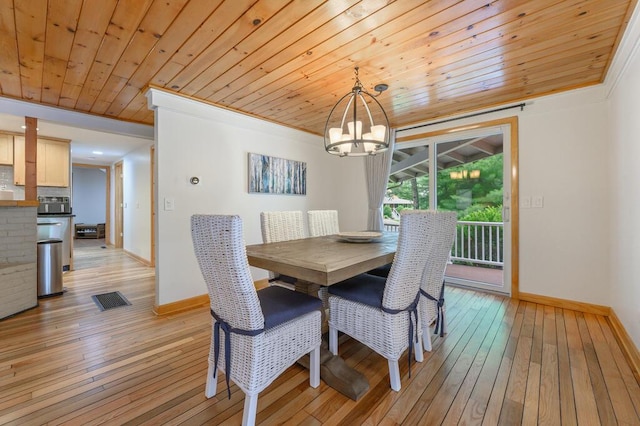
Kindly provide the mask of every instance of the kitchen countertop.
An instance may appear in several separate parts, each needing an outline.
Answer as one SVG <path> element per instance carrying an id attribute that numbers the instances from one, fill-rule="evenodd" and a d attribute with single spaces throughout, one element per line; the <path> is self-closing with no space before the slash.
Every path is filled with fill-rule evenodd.
<path id="1" fill-rule="evenodd" d="M 0 200 L 0 207 L 36 207 L 39 205 L 39 201 L 35 200 L 30 201 L 24 200 Z"/>

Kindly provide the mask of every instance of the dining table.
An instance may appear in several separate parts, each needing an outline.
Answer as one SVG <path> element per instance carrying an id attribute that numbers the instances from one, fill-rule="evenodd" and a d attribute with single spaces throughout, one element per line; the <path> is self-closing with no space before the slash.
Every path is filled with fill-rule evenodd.
<path id="1" fill-rule="evenodd" d="M 345 232 L 339 234 L 269 243 L 246 245 L 247 260 L 251 266 L 271 271 L 283 275 L 296 278 L 295 290 L 326 299 L 326 287 L 392 262 L 397 248 L 398 232 L 382 232 L 370 238 L 362 238 L 371 234 L 367 232 Z M 347 365 L 339 356 L 335 356 L 327 350 L 326 339 L 321 352 L 321 378 L 330 386 L 354 400 L 358 400 L 369 388 L 368 380 L 360 373 Z M 326 318 L 323 311 L 323 320 L 326 330 Z"/>

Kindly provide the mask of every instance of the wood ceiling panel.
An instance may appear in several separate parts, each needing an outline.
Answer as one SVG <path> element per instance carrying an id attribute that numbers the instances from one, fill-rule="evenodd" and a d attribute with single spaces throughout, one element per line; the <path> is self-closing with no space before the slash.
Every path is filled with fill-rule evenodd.
<path id="1" fill-rule="evenodd" d="M 3 54 L 0 54 L 0 73 L 2 77 L 0 80 L 0 90 L 3 95 L 18 98 L 22 96 L 22 89 L 20 79 L 20 71 L 17 40 L 16 35 L 14 7 L 11 2 L 4 1 L 0 3 L 0 50 Z"/>
<path id="2" fill-rule="evenodd" d="M 177 87 L 180 92 L 192 96 L 205 84 L 210 81 L 205 73 L 222 72 L 226 70 L 216 70 L 217 62 L 230 50 L 235 49 L 237 44 L 247 37 L 254 31 L 262 25 L 266 25 L 277 12 L 286 5 L 287 0 L 260 0 L 232 22 L 230 26 L 202 51 L 200 55 L 193 61 L 175 78 L 168 84 L 173 88 Z M 228 22 L 226 15 L 219 18 L 219 22 Z"/>
<path id="3" fill-rule="evenodd" d="M 411 105 L 416 101 L 415 92 L 420 91 L 424 84 L 426 75 L 430 76 L 428 80 L 429 91 L 441 90 L 442 86 L 457 88 L 465 78 L 464 68 L 456 63 L 448 64 L 447 69 L 436 69 L 428 71 L 424 68 L 433 64 L 424 60 L 419 64 L 409 67 L 409 71 L 404 70 L 400 67 L 396 67 L 393 73 L 397 78 L 407 85 L 408 89 L 404 91 Z M 531 47 L 534 46 L 552 61 L 554 56 L 548 53 L 554 51 L 558 55 L 565 55 L 565 46 L 569 43 L 576 41 L 576 45 L 589 46 L 584 42 L 588 39 L 593 43 L 598 37 L 597 31 L 601 28 L 588 25 L 578 30 L 572 28 L 565 38 L 561 32 L 558 43 L 552 39 L 546 40 L 538 46 L 526 42 L 533 33 L 529 32 L 515 39 L 523 42 L 507 52 L 513 56 L 513 60 L 526 61 L 526 54 L 532 51 Z M 293 112 L 291 105 L 278 104 L 278 101 L 272 101 L 272 107 L 278 107 L 278 111 L 271 110 L 269 114 L 279 120 L 289 120 L 291 116 L 281 116 L 280 111 L 289 112 L 300 118 L 300 111 Z M 402 104 L 403 94 L 393 96 L 393 105 L 388 104 L 388 94 L 384 94 L 380 99 L 386 109 L 388 114 L 393 115 Z M 458 53 L 449 55 L 453 58 L 470 58 L 467 62 L 471 64 L 475 64 L 481 73 L 487 65 L 480 59 L 486 55 L 466 55 Z M 324 89 L 323 85 L 309 84 L 302 89 L 312 98 L 320 97 Z M 493 56 L 501 62 L 505 62 L 505 68 L 509 68 L 509 57 L 498 49 Z M 309 115 L 317 114 L 318 110 L 312 110 L 312 105 L 305 105 Z M 619 24 L 606 21 L 600 26 L 612 26 L 617 28 Z M 396 86 L 392 82 L 383 80 L 390 84 L 392 96 Z M 344 83 L 342 95 L 348 90 L 350 84 Z M 410 79 L 405 76 L 408 72 L 415 78 Z M 396 58 L 395 63 L 400 62 L 402 58 Z M 460 76 L 456 79 L 454 74 L 459 72 Z M 259 113 L 266 113 L 256 108 Z M 422 73 L 418 72 L 424 69 Z"/>
<path id="4" fill-rule="evenodd" d="M 183 29 L 199 24 L 198 17 L 203 20 L 219 3 L 212 1 L 205 2 L 195 1 L 187 4 L 187 0 L 169 1 L 156 0 L 149 10 L 132 39 L 129 47 L 116 66 L 110 79 L 102 89 L 100 98 L 108 102 L 103 104 L 95 105 L 91 112 L 101 114 L 118 115 L 126 106 L 134 95 L 146 86 L 149 80 L 168 58 L 172 54 L 182 45 L 188 32 Z M 114 104 L 119 108 L 109 107 Z"/>
<path id="5" fill-rule="evenodd" d="M 44 61 L 44 50 L 46 27 L 47 0 L 21 0 L 14 2 L 15 10 L 16 34 L 19 57 L 21 85 L 22 85 L 22 97 L 28 100 L 39 102 L 41 97 L 42 77 L 42 72 Z"/>
<path id="6" fill-rule="evenodd" d="M 192 0 L 182 9 L 155 47 L 136 69 L 131 76 L 123 75 L 127 80 L 127 85 L 120 87 L 120 91 L 114 95 L 110 104 L 114 104 L 119 107 L 104 111 L 110 115 L 117 116 L 119 112 L 125 109 L 139 92 L 145 89 L 150 82 L 155 84 L 166 85 L 184 66 L 176 64 L 184 57 L 191 57 L 193 46 L 190 42 L 195 41 L 203 44 L 204 35 L 215 29 L 210 26 L 212 14 L 220 10 L 224 11 L 224 5 L 219 9 L 221 1 L 205 0 Z M 192 36 L 193 27 L 199 27 L 196 31 Z M 220 29 L 225 27 L 218 25 Z"/>
<path id="7" fill-rule="evenodd" d="M 331 0 L 147 0 L 133 1 L 101 0 L 98 8 L 92 2 L 79 0 L 8 0 L 0 2 L 0 90 L 3 95 L 137 122 L 153 123 L 153 112 L 148 111 L 144 91 L 150 85 L 321 135 L 329 109 L 353 84 L 353 66 L 360 65 L 360 78 L 367 88 L 382 82 L 389 84 L 389 90 L 378 97 L 394 125 L 400 126 L 463 112 L 470 111 L 602 82 L 637 0 L 496 0 L 484 2 L 453 0 Z"/>
<path id="8" fill-rule="evenodd" d="M 91 66 L 88 77 L 83 85 L 80 95 L 74 108 L 85 111 L 89 111 L 93 105 L 121 56 L 128 46 L 130 52 L 135 48 L 129 46 L 133 36 L 137 31 L 144 16 L 147 12 L 152 0 L 138 0 L 134 2 L 119 2 L 107 27 L 104 37 Z"/>
<path id="9" fill-rule="evenodd" d="M 309 46 L 316 46 L 325 40 L 328 32 L 340 31 L 348 24 L 344 23 L 342 28 L 337 27 L 335 19 L 327 22 L 329 15 L 328 10 L 342 13 L 358 1 L 356 0 L 324 3 L 299 19 L 294 19 L 294 24 L 273 38 L 261 48 L 253 50 L 250 56 L 238 62 L 196 95 L 212 102 L 219 102 L 223 104 L 228 104 L 223 99 L 256 80 L 271 73 L 271 64 L 283 64 L 297 57 L 313 56 L 313 49 Z M 290 19 L 286 15 L 284 19 Z"/>
<path id="10" fill-rule="evenodd" d="M 116 6 L 118 0 L 101 0 L 101 8 L 94 7 L 84 2 L 80 15 L 72 49 L 70 55 L 58 105 L 64 107 L 72 109 L 74 108 L 97 53 Z"/>
<path id="11" fill-rule="evenodd" d="M 437 9 L 423 8 L 413 9 L 416 4 L 397 2 L 391 6 L 399 5 L 390 11 L 390 5 L 380 12 L 383 16 L 371 18 L 374 23 L 377 18 L 386 24 L 375 29 L 375 33 L 369 32 L 370 21 L 362 20 L 353 24 L 348 31 L 343 31 L 326 40 L 322 45 L 314 47 L 312 58 L 298 57 L 294 61 L 286 62 L 286 68 L 271 72 L 267 78 L 256 80 L 255 84 L 247 86 L 245 90 L 234 95 L 241 100 L 229 106 L 240 109 L 248 109 L 261 115 L 260 104 L 271 108 L 278 103 L 277 99 L 281 98 L 287 100 L 291 98 L 291 93 L 299 93 L 306 89 L 308 85 L 315 84 L 324 91 L 328 103 L 335 103 L 343 93 L 344 89 L 352 87 L 353 67 L 357 64 L 348 58 L 352 55 L 360 54 L 377 40 L 383 40 L 398 33 L 398 29 L 412 28 L 417 26 L 420 34 L 427 30 L 431 25 L 424 24 L 437 13 Z M 440 1 L 438 6 L 445 7 L 455 5 L 455 1 L 449 0 L 448 2 Z M 338 60 L 347 61 L 347 66 L 336 65 Z M 302 69 L 301 73 L 293 72 L 296 67 Z M 318 99 L 317 95 L 311 95 L 308 99 Z M 353 39 L 354 34 L 365 34 Z M 467 2 L 467 7 L 476 8 Z M 376 72 L 368 68 L 366 72 Z M 246 103 L 258 100 L 251 104 Z"/>
<path id="12" fill-rule="evenodd" d="M 68 63 L 77 27 L 80 12 L 82 5 L 82 0 L 70 0 L 63 2 L 50 2 L 48 8 L 44 64 L 42 74 L 42 87 L 41 102 L 49 104 L 57 104 L 58 102 Z"/>

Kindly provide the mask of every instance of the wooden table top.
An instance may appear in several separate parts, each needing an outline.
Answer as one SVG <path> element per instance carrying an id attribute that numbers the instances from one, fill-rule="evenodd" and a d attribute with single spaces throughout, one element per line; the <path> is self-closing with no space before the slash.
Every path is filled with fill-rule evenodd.
<path id="1" fill-rule="evenodd" d="M 336 235 L 293 240 L 274 243 L 250 245 L 246 247 L 249 265 L 325 286 L 331 285 L 375 268 L 392 262 L 397 248 L 397 241 L 398 233 L 388 231 L 376 242 L 359 243 L 345 242 Z"/>

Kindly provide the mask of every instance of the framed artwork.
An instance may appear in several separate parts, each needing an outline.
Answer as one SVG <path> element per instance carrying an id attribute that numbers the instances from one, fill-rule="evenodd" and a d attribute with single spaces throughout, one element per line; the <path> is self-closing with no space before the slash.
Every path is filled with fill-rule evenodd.
<path id="1" fill-rule="evenodd" d="M 292 160 L 252 153 L 249 153 L 249 193 L 289 194 L 294 195 L 306 195 L 306 163 Z"/>

